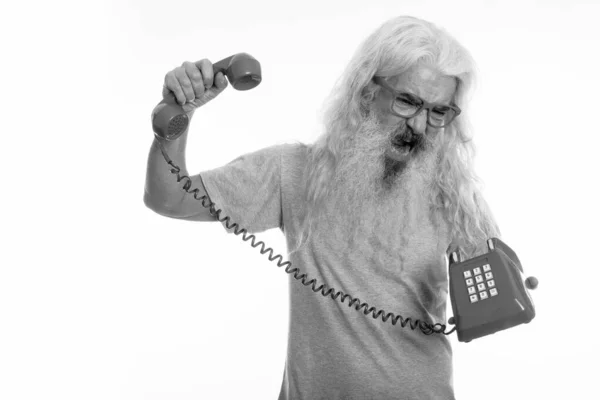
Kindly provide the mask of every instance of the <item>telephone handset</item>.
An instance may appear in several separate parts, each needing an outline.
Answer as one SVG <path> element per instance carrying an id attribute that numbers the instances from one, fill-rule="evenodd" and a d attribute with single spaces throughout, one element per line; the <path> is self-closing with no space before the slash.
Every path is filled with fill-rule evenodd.
<path id="1" fill-rule="evenodd" d="M 373 307 L 357 298 L 331 288 L 327 289 L 323 284 L 317 287 L 316 279 L 307 280 L 307 274 L 299 274 L 299 268 L 291 268 L 291 261 L 282 262 L 283 258 L 280 254 L 273 257 L 273 248 L 265 248 L 264 242 L 255 243 L 256 238 L 236 223 L 230 223 L 230 216 L 221 217 L 222 210 L 215 207 L 207 194 L 197 197 L 201 191 L 196 188 L 189 190 L 192 182 L 189 176 L 180 174 L 180 169 L 168 156 L 160 139 L 175 140 L 186 130 L 189 124 L 189 119 L 182 107 L 173 100 L 164 99 L 157 106 L 152 115 L 152 126 L 162 153 L 167 163 L 173 167 L 170 172 L 176 175 L 177 182 L 186 179 L 183 189 L 201 203 L 203 207 L 208 208 L 211 215 L 237 235 L 241 234 L 244 241 L 250 240 L 253 247 L 261 246 L 261 254 L 270 253 L 269 260 L 274 261 L 278 258 L 277 267 L 286 266 L 285 271 L 306 286 L 310 286 L 314 293 L 320 292 L 325 297 L 329 296 L 334 300 L 341 296 L 341 303 L 350 298 L 348 306 L 367 315 L 371 313 L 374 320 L 380 317 L 385 323 L 389 318 L 394 326 L 400 318 L 402 328 L 409 323 L 412 330 L 419 328 L 423 334 L 441 333 L 448 335 L 457 330 L 459 341 L 467 342 L 476 338 L 531 321 L 535 315 L 533 303 L 525 289 L 518 273 L 522 272 L 522 268 L 513 251 L 496 238 L 488 239 L 489 253 L 460 263 L 457 253 L 451 253 L 450 274 L 450 294 L 454 316 L 447 321 L 456 326 L 446 333 L 446 325 L 439 323 L 431 324 L 425 321 L 406 319 Z M 222 70 L 235 89 L 244 91 L 256 87 L 262 80 L 260 64 L 255 58 L 246 53 L 238 53 L 213 64 L 214 76 Z M 529 278 L 527 286 L 533 290 L 537 284 L 536 278 Z"/>
<path id="2" fill-rule="evenodd" d="M 221 71 L 227 77 L 234 89 L 242 91 L 249 90 L 259 85 L 262 79 L 260 64 L 255 58 L 246 53 L 238 53 L 213 64 L 214 77 Z M 155 108 L 155 112 L 152 117 L 152 124 L 155 134 L 160 138 L 168 140 L 175 140 L 188 128 L 189 122 L 189 118 L 180 105 L 178 105 L 173 99 L 163 99 Z M 165 104 L 164 107 L 159 108 L 160 104 Z"/>

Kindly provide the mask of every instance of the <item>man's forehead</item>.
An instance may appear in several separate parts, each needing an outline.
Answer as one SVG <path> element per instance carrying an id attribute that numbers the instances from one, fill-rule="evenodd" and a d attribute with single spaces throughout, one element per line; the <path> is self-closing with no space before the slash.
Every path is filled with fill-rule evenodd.
<path id="1" fill-rule="evenodd" d="M 388 81 L 396 90 L 409 92 L 418 96 L 427 101 L 432 102 L 449 104 L 453 99 L 457 86 L 457 82 L 455 77 L 442 74 L 439 70 L 430 66 L 422 64 L 418 64 L 401 74 L 388 79 Z"/>

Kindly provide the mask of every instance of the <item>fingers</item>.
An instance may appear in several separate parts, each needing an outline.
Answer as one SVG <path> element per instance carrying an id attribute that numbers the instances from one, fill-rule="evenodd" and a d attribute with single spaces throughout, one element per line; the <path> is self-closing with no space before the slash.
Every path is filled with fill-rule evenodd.
<path id="1" fill-rule="evenodd" d="M 212 63 L 207 58 L 196 62 L 185 61 L 180 67 L 177 67 L 168 73 L 165 77 L 163 96 L 171 91 L 179 104 L 183 105 L 189 103 L 195 104 L 194 100 L 205 97 L 210 90 L 212 98 L 225 88 L 228 84 L 227 80 L 221 71 L 215 77 Z"/>
<path id="2" fill-rule="evenodd" d="M 214 73 L 212 63 L 207 59 L 203 59 L 194 64 L 193 65 L 200 69 L 203 79 L 205 89 L 210 89 L 213 85 Z"/>
<path id="3" fill-rule="evenodd" d="M 170 71 L 165 77 L 165 83 L 164 85 L 167 90 L 172 92 L 176 99 L 179 104 L 185 104 L 186 100 L 186 95 L 185 95 L 181 86 L 179 83 L 178 79 L 175 75 L 175 71 Z M 163 91 L 163 95 L 165 94 Z"/>
<path id="4" fill-rule="evenodd" d="M 208 86 L 206 84 L 206 79 L 197 66 L 193 62 L 186 61 L 182 65 L 190 81 L 196 98 L 201 98 L 205 91 Z"/>
<path id="5" fill-rule="evenodd" d="M 214 84 L 219 91 L 223 90 L 227 85 L 227 80 L 222 72 L 218 72 L 216 76 L 215 77 L 215 84 Z"/>
<path id="6" fill-rule="evenodd" d="M 195 98 L 195 91 L 192 82 L 185 69 L 185 67 L 181 66 L 176 68 L 175 68 L 174 72 L 177 79 L 182 89 L 184 94 L 187 101 L 193 101 Z"/>

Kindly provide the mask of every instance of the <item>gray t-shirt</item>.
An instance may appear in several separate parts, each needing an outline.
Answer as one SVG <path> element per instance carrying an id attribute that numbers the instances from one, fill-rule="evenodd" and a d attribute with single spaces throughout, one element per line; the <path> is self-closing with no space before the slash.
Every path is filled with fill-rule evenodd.
<path id="1" fill-rule="evenodd" d="M 452 367 L 452 350 L 448 338 L 442 334 L 424 335 L 419 329 L 401 328 L 401 319 L 393 326 L 391 318 L 386 321 L 348 306 L 350 300 L 333 299 L 304 285 L 289 274 L 290 312 L 287 354 L 279 400 L 393 400 L 449 400 L 454 399 Z M 360 243 L 348 243 L 342 232 L 317 226 L 314 237 L 303 250 L 282 261 L 289 261 L 310 279 L 316 278 L 317 284 L 340 290 L 380 310 L 407 318 L 445 323 L 448 286 L 445 253 L 449 244 L 448 231 L 419 220 L 418 227 L 403 246 L 404 254 L 402 268 L 385 263 L 382 254 L 394 254 L 395 240 L 365 240 Z M 208 195 L 222 213 L 251 234 L 274 228 L 281 228 L 290 249 L 296 241 L 303 208 L 301 190 L 302 171 L 307 159 L 308 146 L 298 143 L 276 145 L 243 155 L 223 166 L 200 174 Z"/>

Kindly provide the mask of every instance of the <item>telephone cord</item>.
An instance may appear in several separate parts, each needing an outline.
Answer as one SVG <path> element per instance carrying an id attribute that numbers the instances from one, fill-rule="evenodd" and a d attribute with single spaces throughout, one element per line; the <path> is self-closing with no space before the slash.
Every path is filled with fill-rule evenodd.
<path id="1" fill-rule="evenodd" d="M 176 175 L 178 183 L 187 178 L 187 180 L 183 187 L 186 192 L 193 195 L 194 199 L 199 200 L 204 208 L 208 208 L 211 215 L 216 218 L 219 222 L 224 223 L 229 230 L 234 229 L 234 233 L 238 236 L 242 233 L 242 239 L 245 241 L 251 240 L 251 246 L 256 248 L 261 245 L 260 251 L 262 255 L 270 251 L 269 260 L 273 261 L 278 258 L 277 265 L 279 267 L 286 265 L 285 272 L 289 274 L 293 274 L 294 278 L 299 281 L 305 286 L 312 286 L 311 288 L 315 293 L 320 292 L 325 297 L 330 296 L 334 301 L 340 296 L 342 304 L 348 298 L 352 299 L 347 306 L 351 307 L 356 303 L 355 310 L 359 312 L 362 308 L 364 315 L 373 314 L 372 317 L 376 320 L 380 315 L 383 322 L 391 318 L 391 323 L 395 326 L 399 318 L 403 328 L 410 323 L 410 328 L 414 331 L 417 327 L 426 335 L 430 335 L 434 333 L 442 333 L 448 336 L 456 330 L 456 326 L 448 332 L 446 332 L 446 325 L 439 323 L 432 325 L 428 322 L 416 320 L 412 323 L 410 317 L 405 319 L 400 316 L 393 313 L 387 313 L 374 307 L 370 307 L 368 303 L 363 302 L 359 299 L 332 288 L 326 289 L 326 285 L 316 286 L 316 280 L 314 278 L 307 282 L 308 275 L 306 273 L 299 275 L 300 270 L 296 268 L 289 269 L 292 265 L 290 261 L 281 262 L 284 258 L 279 254 L 273 257 L 273 249 L 269 248 L 265 249 L 265 243 L 261 241 L 255 243 L 256 238 L 253 234 L 247 235 L 247 230 L 239 227 L 237 223 L 230 224 L 230 216 L 221 217 L 222 209 L 215 210 L 215 205 L 207 195 L 197 196 L 200 191 L 196 188 L 189 190 L 192 182 L 190 176 L 178 174 L 181 170 L 168 156 L 164 147 L 160 139 L 156 140 L 167 163 L 173 167 L 170 172 Z M 207 199 L 210 205 L 204 204 Z"/>

